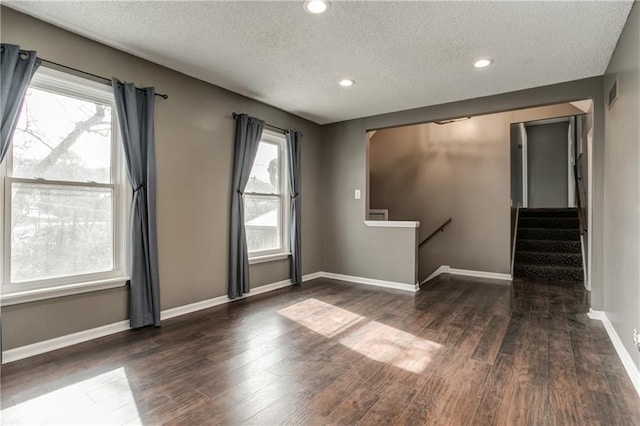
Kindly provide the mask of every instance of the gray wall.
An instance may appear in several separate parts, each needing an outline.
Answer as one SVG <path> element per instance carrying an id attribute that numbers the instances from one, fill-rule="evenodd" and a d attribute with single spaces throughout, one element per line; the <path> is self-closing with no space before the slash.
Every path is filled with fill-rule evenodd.
<path id="1" fill-rule="evenodd" d="M 553 106 L 478 116 L 462 121 L 440 125 L 434 123 L 378 130 L 370 140 L 369 149 L 370 183 L 369 187 L 370 207 L 389 209 L 389 220 L 417 220 L 421 222 L 420 239 L 425 238 L 449 217 L 453 218 L 453 223 L 419 250 L 419 280 L 424 280 L 442 264 L 456 268 L 510 274 L 511 235 L 510 216 L 511 139 L 510 124 L 515 120 L 536 120 L 576 114 L 576 108 L 568 103 Z"/>
<path id="2" fill-rule="evenodd" d="M 595 191 L 594 232 L 596 256 L 592 302 L 593 309 L 601 309 L 603 305 L 602 291 L 603 277 L 602 262 L 597 259 L 602 257 L 602 213 L 603 117 L 603 77 L 595 77 L 587 79 L 475 99 L 352 120 L 329 125 L 322 165 L 325 169 L 324 206 L 326 214 L 323 223 L 323 270 L 333 272 L 357 275 L 355 271 L 367 273 L 366 277 L 379 278 L 380 273 L 364 268 L 365 259 L 385 249 L 372 244 L 371 230 L 362 225 L 368 201 L 353 202 L 353 188 L 366 188 L 369 175 L 366 162 L 368 146 L 366 131 L 460 117 L 514 110 L 521 108 L 540 106 L 593 98 L 595 102 Z M 504 183 L 499 185 L 503 200 L 499 215 L 507 225 L 504 235 L 500 237 L 508 252 L 509 242 L 509 163 L 504 165 Z M 513 122 L 526 121 L 513 112 Z M 508 140 L 504 146 L 505 153 L 500 155 L 509 157 Z M 508 259 L 498 271 L 507 271 Z M 392 253 L 395 247 L 388 247 L 385 252 Z M 350 250 L 340 251 L 343 246 L 348 246 Z M 508 139 L 508 129 L 505 134 Z"/>
<path id="3" fill-rule="evenodd" d="M 517 208 L 518 205 L 522 206 L 522 174 L 523 168 L 522 155 L 523 141 L 521 128 L 523 124 L 519 123 L 510 124 L 510 150 L 511 174 L 510 178 L 511 192 L 511 203 L 512 207 Z"/>
<path id="4" fill-rule="evenodd" d="M 620 39 L 605 74 L 605 94 L 614 80 L 618 77 L 618 98 L 611 108 L 605 112 L 606 127 L 605 138 L 605 172 L 604 225 L 605 229 L 604 252 L 604 309 L 636 366 L 640 369 L 640 354 L 632 343 L 632 328 L 640 329 L 640 246 L 640 63 L 640 6 L 637 2 L 633 7 Z"/>
<path id="5" fill-rule="evenodd" d="M 416 240 L 417 236 L 415 228 L 389 228 L 367 227 L 364 222 L 368 208 L 366 196 L 358 200 L 354 199 L 354 190 L 359 189 L 366 194 L 367 182 L 367 169 L 366 134 L 356 121 L 349 121 L 340 126 L 328 126 L 322 160 L 324 171 L 324 189 L 331 189 L 330 198 L 323 198 L 323 247 L 328 244 L 323 252 L 323 271 L 408 284 L 415 284 L 417 279 L 416 262 Z M 361 139 L 362 145 L 342 142 Z"/>
<path id="6" fill-rule="evenodd" d="M 533 125 L 527 126 L 527 149 L 528 177 L 527 181 L 528 191 L 528 208 L 568 208 L 568 122 Z"/>
<path id="7" fill-rule="evenodd" d="M 84 38 L 6 8 L 1 9 L 1 37 L 3 42 L 17 44 L 26 49 L 36 50 L 41 57 L 100 75 L 136 82 L 139 86 L 154 85 L 159 92 L 168 93 L 169 100 L 156 100 L 156 133 L 158 184 L 157 194 L 161 298 L 162 310 L 208 299 L 226 294 L 230 182 L 234 129 L 233 111 L 250 113 L 280 127 L 301 130 L 304 134 L 302 153 L 303 274 L 321 271 L 321 218 L 323 207 L 321 200 L 322 171 L 320 161 L 323 141 L 321 128 L 313 123 L 287 113 Z M 126 319 L 127 306 L 126 287 L 5 307 L 2 311 L 4 349 L 8 349 Z M 253 287 L 288 279 L 288 260 L 254 265 L 250 268 Z"/>

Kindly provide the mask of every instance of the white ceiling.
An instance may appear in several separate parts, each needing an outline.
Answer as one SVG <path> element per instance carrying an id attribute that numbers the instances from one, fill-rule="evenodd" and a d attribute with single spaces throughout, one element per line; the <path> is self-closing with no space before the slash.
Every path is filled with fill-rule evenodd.
<path id="1" fill-rule="evenodd" d="M 633 2 L 428 2 L 334 1 L 328 13 L 318 16 L 305 13 L 302 1 L 236 1 L 162 2 L 108 1 L 2 1 L 7 6 L 106 44 L 293 113 L 321 124 L 523 89 L 604 74 Z M 484 55 L 496 60 L 493 66 L 481 70 L 473 69 L 472 63 Z M 343 78 L 355 79 L 356 85 L 346 89 L 336 83 Z"/>

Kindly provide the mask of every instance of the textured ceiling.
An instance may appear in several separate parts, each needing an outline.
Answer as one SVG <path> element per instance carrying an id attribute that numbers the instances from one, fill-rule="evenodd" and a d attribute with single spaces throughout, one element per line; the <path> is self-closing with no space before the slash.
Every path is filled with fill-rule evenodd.
<path id="1" fill-rule="evenodd" d="M 333 1 L 328 13 L 316 17 L 303 11 L 302 2 L 266 1 L 253 2 L 237 1 L 163 2 L 103 1 L 59 2 L 37 1 L 2 1 L 5 5 L 90 38 L 323 124 L 337 121 L 512 91 L 603 74 L 633 2 L 429 2 Z M 471 66 L 482 55 L 495 59 L 493 67 L 477 70 Z M 343 78 L 353 78 L 357 83 L 347 90 L 336 83 Z"/>

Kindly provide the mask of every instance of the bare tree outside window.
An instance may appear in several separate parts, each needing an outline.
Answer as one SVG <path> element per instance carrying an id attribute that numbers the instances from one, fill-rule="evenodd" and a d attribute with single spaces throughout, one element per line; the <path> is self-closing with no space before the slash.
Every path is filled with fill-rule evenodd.
<path id="1" fill-rule="evenodd" d="M 28 91 L 13 139 L 9 175 L 13 180 L 11 186 L 10 262 L 11 282 L 22 282 L 111 270 L 114 266 L 114 192 L 112 170 L 112 106 L 31 87 Z"/>

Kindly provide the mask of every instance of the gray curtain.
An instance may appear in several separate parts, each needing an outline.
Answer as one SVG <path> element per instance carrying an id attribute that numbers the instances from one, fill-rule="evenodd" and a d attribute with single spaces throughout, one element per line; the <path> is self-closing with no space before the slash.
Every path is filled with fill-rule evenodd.
<path id="1" fill-rule="evenodd" d="M 130 183 L 134 189 L 133 196 L 130 229 L 131 253 L 131 273 L 129 299 L 130 324 L 133 329 L 149 325 L 160 326 L 159 274 L 158 269 L 156 211 L 156 178 L 154 128 L 154 107 L 155 89 L 152 87 L 140 89 L 129 83 L 124 84 L 114 78 L 112 83 Z"/>
<path id="2" fill-rule="evenodd" d="M 231 196 L 229 255 L 229 270 L 228 297 L 232 299 L 239 297 L 250 291 L 248 256 L 248 252 L 245 233 L 243 193 L 247 184 L 260 141 L 264 125 L 263 121 L 245 114 L 235 115 L 236 121 L 236 126 Z"/>
<path id="3" fill-rule="evenodd" d="M 302 280 L 301 255 L 301 211 L 302 209 L 300 191 L 301 193 L 301 172 L 300 168 L 301 162 L 301 146 L 302 132 L 287 131 L 286 136 L 288 159 L 288 172 L 290 199 L 290 244 L 292 256 L 290 266 L 290 276 L 293 284 L 300 284 Z"/>
<path id="4" fill-rule="evenodd" d="M 36 52 L 20 50 L 19 46 L 15 45 L 2 43 L 0 47 L 0 99 L 1 119 L 0 162 L 3 160 L 8 150 L 11 139 L 16 126 L 25 95 L 32 77 L 35 72 L 40 65 L 41 61 L 36 56 Z"/>

